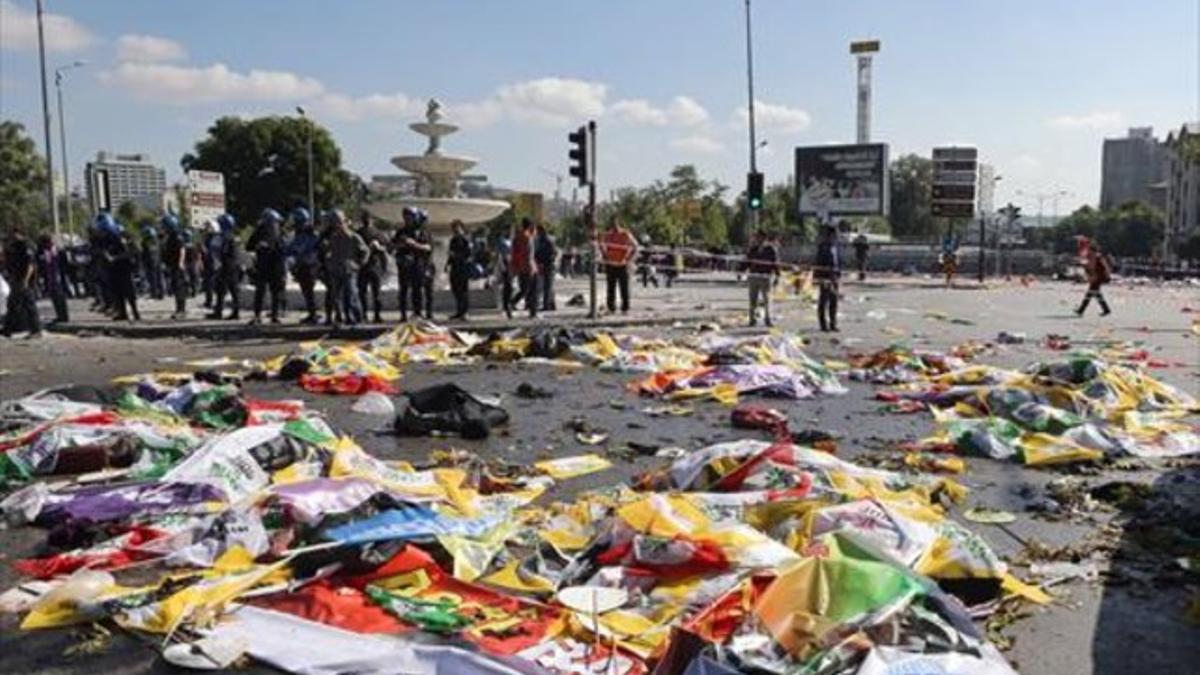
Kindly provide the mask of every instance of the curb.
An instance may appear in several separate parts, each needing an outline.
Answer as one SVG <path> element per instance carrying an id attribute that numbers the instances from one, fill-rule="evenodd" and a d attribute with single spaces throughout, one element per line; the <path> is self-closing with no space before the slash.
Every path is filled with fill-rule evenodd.
<path id="1" fill-rule="evenodd" d="M 100 335 L 136 339 L 151 339 L 192 337 L 204 340 L 221 341 L 236 341 L 250 339 L 276 339 L 284 341 L 300 341 L 320 339 L 351 340 L 368 340 L 400 327 L 400 322 L 361 325 L 336 329 L 324 325 L 278 324 L 250 325 L 244 322 L 213 322 L 160 322 L 125 324 L 110 322 L 56 324 L 46 328 L 49 332 L 82 336 Z M 625 316 L 590 318 L 584 317 L 540 318 L 533 320 L 522 318 L 439 323 L 450 329 L 486 333 L 533 327 L 562 328 L 622 328 L 644 326 L 663 326 L 681 322 L 711 321 L 714 314 L 689 314 L 682 315 L 633 317 Z"/>

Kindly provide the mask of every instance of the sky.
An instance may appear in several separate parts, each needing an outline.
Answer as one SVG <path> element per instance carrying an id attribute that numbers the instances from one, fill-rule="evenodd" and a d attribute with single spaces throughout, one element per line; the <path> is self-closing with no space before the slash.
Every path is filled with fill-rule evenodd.
<path id="1" fill-rule="evenodd" d="M 556 174 L 567 173 L 567 132 L 590 118 L 598 121 L 599 192 L 663 178 L 674 164 L 694 163 L 702 174 L 742 190 L 748 160 L 744 4 L 741 0 L 210 0 L 184 3 L 156 0 L 46 0 L 49 69 L 83 59 L 88 64 L 65 74 L 71 183 L 79 184 L 84 163 L 99 150 L 148 153 L 174 180 L 181 177 L 179 161 L 218 116 L 290 114 L 301 104 L 336 136 L 347 168 L 364 176 L 395 172 L 389 158 L 423 151 L 423 141 L 405 126 L 423 116 L 426 99 L 435 95 L 461 131 L 443 142 L 443 151 L 480 158 L 476 171 L 503 187 L 553 193 Z M 753 0 L 756 121 L 764 147 L 758 161 L 770 184 L 789 178 L 795 146 L 853 142 L 855 131 L 855 66 L 847 43 L 873 37 L 883 42 L 874 64 L 873 141 L 889 143 L 892 158 L 946 144 L 974 145 L 998 173 L 997 204 L 1013 201 L 1035 214 L 1038 193 L 1066 192 L 1060 212 L 1098 201 L 1102 139 L 1124 135 L 1128 126 L 1154 126 L 1159 137 L 1200 115 L 1200 0 L 1003 0 Z M 0 118 L 18 120 L 43 145 L 33 0 L 0 0 Z"/>

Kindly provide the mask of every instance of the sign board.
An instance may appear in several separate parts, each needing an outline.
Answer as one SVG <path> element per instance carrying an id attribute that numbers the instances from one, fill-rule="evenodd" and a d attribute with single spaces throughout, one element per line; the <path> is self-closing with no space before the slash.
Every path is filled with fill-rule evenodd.
<path id="1" fill-rule="evenodd" d="M 107 170 L 103 169 L 96 169 L 91 172 L 91 180 L 93 181 L 92 192 L 94 202 L 91 206 L 94 211 L 105 211 L 111 213 L 113 206 L 111 202 L 111 194 L 109 188 L 109 174 Z"/>
<path id="2" fill-rule="evenodd" d="M 200 227 L 206 220 L 214 220 L 226 210 L 225 197 L 225 187 L 223 174 L 216 172 L 193 170 L 187 171 L 189 221 L 193 227 Z"/>
<path id="3" fill-rule="evenodd" d="M 795 149 L 795 174 L 798 213 L 802 216 L 809 215 L 829 216 L 840 215 L 886 215 L 888 207 L 888 146 L 884 144 L 864 144 L 799 147 Z"/>
<path id="4" fill-rule="evenodd" d="M 876 39 L 877 40 L 864 40 L 851 42 L 850 47 L 850 51 L 852 54 L 875 53 L 880 51 L 880 41 Z"/>
<path id="5" fill-rule="evenodd" d="M 975 215 L 978 178 L 978 150 L 973 147 L 942 147 L 933 149 L 932 155 L 933 169 L 931 203 L 932 215 L 940 217 L 969 218 Z"/>

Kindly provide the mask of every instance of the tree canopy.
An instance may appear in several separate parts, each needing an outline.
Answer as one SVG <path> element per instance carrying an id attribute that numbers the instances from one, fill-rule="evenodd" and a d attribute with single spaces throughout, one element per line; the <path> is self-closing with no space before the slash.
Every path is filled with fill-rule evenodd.
<path id="1" fill-rule="evenodd" d="M 1162 212 L 1139 201 L 1129 201 L 1113 209 L 1101 210 L 1086 205 L 1061 220 L 1053 227 L 1038 233 L 1035 239 L 1041 239 L 1031 243 L 1047 245 L 1056 253 L 1073 253 L 1076 249 L 1076 236 L 1082 236 L 1097 241 L 1106 252 L 1112 255 L 1126 257 L 1148 257 L 1154 254 L 1161 245 L 1164 232 L 1164 216 Z"/>
<path id="2" fill-rule="evenodd" d="M 194 151 L 183 156 L 180 163 L 185 171 L 194 169 L 222 172 L 225 178 L 227 210 L 241 222 L 252 222 L 264 208 L 288 209 L 307 203 L 307 140 L 311 123 L 316 204 L 319 209 L 345 208 L 359 202 L 362 193 L 361 180 L 342 168 L 341 152 L 329 131 L 305 118 L 271 116 L 248 120 L 236 117 L 220 117 L 208 130 L 206 137 L 196 143 Z"/>
<path id="3" fill-rule="evenodd" d="M 47 176 L 44 159 L 37 151 L 35 142 L 26 135 L 23 125 L 13 121 L 0 121 L 0 231 L 8 232 L 20 229 L 31 232 L 45 224 L 48 219 L 45 194 Z"/>

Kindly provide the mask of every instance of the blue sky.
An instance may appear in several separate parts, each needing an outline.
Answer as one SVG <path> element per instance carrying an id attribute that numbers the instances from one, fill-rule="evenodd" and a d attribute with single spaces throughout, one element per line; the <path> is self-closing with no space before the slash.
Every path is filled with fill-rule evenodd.
<path id="1" fill-rule="evenodd" d="M 478 170 L 502 186 L 551 192 L 555 182 L 543 169 L 566 173 L 566 131 L 591 116 L 600 121 L 600 190 L 663 177 L 673 164 L 689 162 L 740 190 L 746 168 L 744 40 L 741 0 L 280 0 L 180 2 L 157 0 L 47 0 L 51 66 L 85 58 L 90 65 L 70 73 L 67 92 L 72 176 L 77 183 L 85 160 L 99 149 L 148 152 L 175 178 L 179 160 L 219 114 L 284 114 L 301 103 L 336 134 L 349 168 L 361 174 L 391 173 L 390 156 L 421 151 L 422 144 L 404 125 L 422 115 L 425 98 L 435 94 L 464 129 L 443 148 L 482 158 Z M 997 199 L 1014 200 L 1033 211 L 1036 201 L 1015 194 L 1067 189 L 1061 210 L 1098 199 L 1101 140 L 1134 125 L 1154 125 L 1160 135 L 1200 115 L 1200 11 L 1197 0 L 1003 0 L 754 0 L 755 56 L 760 134 L 769 144 L 760 162 L 772 182 L 787 178 L 795 145 L 850 142 L 854 133 L 854 64 L 846 46 L 851 39 L 876 36 L 884 45 L 875 63 L 873 139 L 891 144 L 893 157 L 945 143 L 973 143 L 1002 176 Z M 41 141 L 40 104 L 31 0 L 0 0 L 0 117 L 21 121 Z"/>

